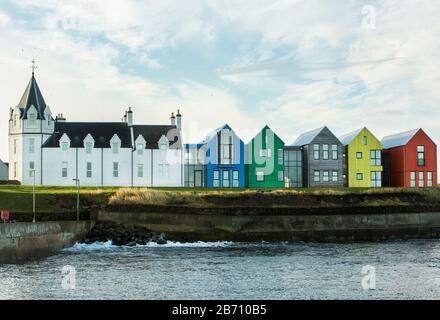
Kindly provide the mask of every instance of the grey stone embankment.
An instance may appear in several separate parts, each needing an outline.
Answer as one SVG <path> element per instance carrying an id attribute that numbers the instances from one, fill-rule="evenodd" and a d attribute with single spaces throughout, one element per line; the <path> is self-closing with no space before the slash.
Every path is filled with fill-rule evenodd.
<path id="1" fill-rule="evenodd" d="M 90 221 L 51 221 L 53 222 L 21 223 L 14 223 L 0 224 L 0 263 L 15 263 L 47 256 L 61 249 L 72 245 L 76 242 L 83 239 L 93 226 L 94 222 Z"/>
<path id="2" fill-rule="evenodd" d="M 189 241 L 218 241 L 222 240 L 239 241 L 307 241 L 334 242 L 341 241 L 364 241 L 394 239 L 423 238 L 440 238 L 440 208 L 436 206 L 426 206 L 418 208 L 405 206 L 399 207 L 371 207 L 287 208 L 199 208 L 163 206 L 110 206 L 105 209 L 99 211 L 91 217 L 99 221 L 110 221 L 126 225 L 143 227 L 154 233 L 162 233 Z"/>

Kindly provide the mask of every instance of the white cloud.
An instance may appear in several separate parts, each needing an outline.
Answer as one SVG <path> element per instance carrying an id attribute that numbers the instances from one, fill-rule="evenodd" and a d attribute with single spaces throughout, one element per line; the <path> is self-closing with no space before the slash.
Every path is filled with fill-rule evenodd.
<path id="1" fill-rule="evenodd" d="M 342 2 L 320 0 L 240 1 L 191 0 L 183 1 L 90 1 L 22 0 L 15 3 L 25 12 L 40 12 L 30 22 L 16 23 L 9 12 L 0 12 L 0 62 L 3 68 L 0 79 L 5 107 L 15 106 L 27 82 L 29 60 L 35 55 L 38 61 L 37 77 L 46 99 L 54 112 L 62 112 L 73 120 L 118 120 L 127 106 L 133 106 L 138 122 L 155 123 L 167 122 L 170 112 L 182 107 L 185 125 L 208 131 L 228 121 L 246 139 L 267 123 L 289 143 L 301 132 L 326 124 L 338 134 L 366 125 L 379 136 L 416 127 L 424 127 L 436 141 L 440 141 L 440 91 L 436 88 L 440 80 L 440 45 L 438 41 L 440 5 L 432 1 L 390 0 L 372 2 L 377 13 L 376 30 L 362 30 L 362 3 L 354 0 Z M 170 74 L 181 72 L 170 67 L 169 59 L 186 62 L 179 54 L 180 45 L 197 44 L 196 50 L 202 51 L 214 44 L 232 56 L 228 61 L 216 61 L 216 55 L 210 57 L 214 65 L 210 71 L 216 78 L 208 83 L 198 83 L 188 74 L 180 75 L 167 82 L 148 73 L 135 75 L 127 73 L 116 64 L 122 52 L 127 50 L 137 58 L 138 65 L 159 73 L 164 70 Z M 6 157 L 7 127 L 0 126 L 0 157 Z M 241 38 L 243 44 L 232 48 L 229 38 Z M 192 141 L 198 141 L 201 132 L 187 135 Z M 0 123 L 7 124 L 7 112 L 1 112 Z M 261 96 L 262 92 L 274 93 L 267 97 Z M 174 56 L 160 55 L 172 51 Z"/>

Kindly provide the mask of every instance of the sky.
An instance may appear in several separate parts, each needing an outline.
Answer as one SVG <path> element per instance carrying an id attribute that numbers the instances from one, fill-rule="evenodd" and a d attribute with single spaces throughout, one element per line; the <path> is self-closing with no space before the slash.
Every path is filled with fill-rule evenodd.
<path id="1" fill-rule="evenodd" d="M 227 123 L 247 142 L 267 123 L 288 145 L 292 143 L 300 133 L 326 125 L 338 136 L 366 125 L 379 139 L 386 135 L 421 127 L 438 143 L 440 139 L 440 21 L 440 2 L 428 0 L 281 0 L 277 1 L 241 0 L 118 1 L 52 0 L 1 0 L 0 5 L 0 78 L 0 158 L 8 160 L 8 109 L 17 105 L 31 75 L 30 63 L 34 56 L 37 64 L 36 77 L 46 102 L 54 114 L 63 113 L 68 121 L 119 121 L 129 105 L 134 111 L 134 122 L 140 124 L 168 124 L 171 111 L 182 110 L 185 142 L 196 142 L 213 129 Z"/>

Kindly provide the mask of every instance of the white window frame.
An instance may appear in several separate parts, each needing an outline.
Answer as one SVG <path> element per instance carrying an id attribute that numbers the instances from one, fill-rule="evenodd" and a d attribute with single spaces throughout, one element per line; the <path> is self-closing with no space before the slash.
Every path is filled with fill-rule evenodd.
<path id="1" fill-rule="evenodd" d="M 62 161 L 61 168 L 61 177 L 63 178 L 67 178 L 68 176 L 68 162 L 66 161 Z"/>
<path id="2" fill-rule="evenodd" d="M 314 182 L 320 182 L 321 178 L 320 180 L 320 171 L 318 170 L 314 170 Z"/>
<path id="3" fill-rule="evenodd" d="M 259 182 L 264 182 L 265 180 L 265 175 L 263 171 L 258 171 L 257 169 L 256 174 L 256 181 Z"/>
<path id="4" fill-rule="evenodd" d="M 86 141 L 85 144 L 86 154 L 91 154 L 93 149 L 93 142 L 91 141 Z"/>
<path id="5" fill-rule="evenodd" d="M 92 178 L 92 162 L 86 162 L 86 178 Z"/>
<path id="6" fill-rule="evenodd" d="M 29 153 L 34 154 L 35 152 L 35 138 L 29 138 Z"/>
<path id="7" fill-rule="evenodd" d="M 339 180 L 339 171 L 335 170 L 332 170 L 332 182 L 338 182 Z"/>
<path id="8" fill-rule="evenodd" d="M 427 182 L 427 187 L 433 187 L 433 172 L 429 172 L 431 171 L 427 172 L 427 178 L 426 176 L 427 180 L 426 178 Z"/>
<path id="9" fill-rule="evenodd" d="M 278 170 L 278 177 L 277 177 L 279 182 L 280 182 L 284 181 L 284 171 L 280 170 L 279 172 Z"/>
<path id="10" fill-rule="evenodd" d="M 418 173 L 418 184 L 419 188 L 421 188 L 425 187 L 424 180 L 425 180 L 424 177 L 424 173 L 425 172 L 421 171 L 419 172 Z"/>
<path id="11" fill-rule="evenodd" d="M 416 173 L 415 171 L 411 171 L 410 174 L 410 187 L 415 187 L 417 186 L 416 179 Z"/>
<path id="12" fill-rule="evenodd" d="M 144 165 L 142 164 L 137 164 L 137 177 L 139 178 L 143 178 L 144 176 Z"/>
<path id="13" fill-rule="evenodd" d="M 278 165 L 283 165 L 284 163 L 284 150 L 282 149 L 278 149 Z"/>
<path id="14" fill-rule="evenodd" d="M 119 178 L 119 162 L 113 162 L 112 170 L 113 172 L 113 178 Z"/>
<path id="15" fill-rule="evenodd" d="M 328 170 L 323 170 L 322 173 L 323 176 L 322 181 L 325 182 L 329 182 L 330 180 L 330 171 Z"/>

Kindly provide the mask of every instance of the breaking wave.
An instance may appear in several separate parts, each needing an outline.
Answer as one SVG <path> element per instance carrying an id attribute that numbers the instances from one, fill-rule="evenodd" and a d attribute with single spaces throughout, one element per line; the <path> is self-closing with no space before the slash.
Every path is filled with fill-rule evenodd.
<path id="1" fill-rule="evenodd" d="M 69 248 L 65 249 L 65 251 L 75 252 L 82 251 L 86 251 L 105 250 L 122 248 L 126 249 L 135 248 L 165 248 L 169 247 L 178 248 L 180 247 L 185 248 L 204 248 L 223 247 L 232 246 L 233 242 L 224 241 L 212 242 L 204 242 L 200 241 L 194 242 L 188 242 L 186 243 L 169 241 L 165 244 L 160 244 L 151 241 L 144 245 L 126 246 L 119 246 L 113 245 L 111 241 L 105 242 L 95 242 L 90 244 L 82 243 L 77 243 Z"/>

